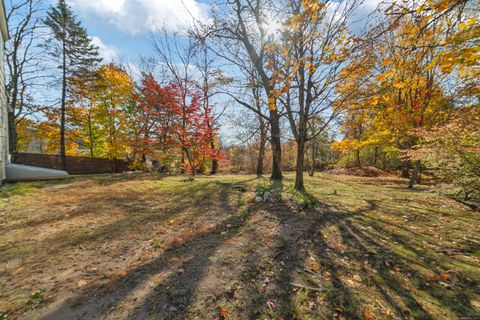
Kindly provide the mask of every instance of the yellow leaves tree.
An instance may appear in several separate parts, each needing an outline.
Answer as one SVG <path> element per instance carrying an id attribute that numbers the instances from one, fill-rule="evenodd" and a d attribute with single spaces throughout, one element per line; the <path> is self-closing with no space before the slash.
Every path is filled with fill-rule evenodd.
<path id="1" fill-rule="evenodd" d="M 446 27 L 441 23 L 432 24 L 429 28 L 422 31 L 416 20 L 407 15 L 400 21 L 395 18 L 396 28 L 384 31 L 369 45 L 364 47 L 360 54 L 352 59 L 352 63 L 343 71 L 347 81 L 337 87 L 338 92 L 349 102 L 348 110 L 345 114 L 343 128 L 346 140 L 338 144 L 337 149 L 347 152 L 356 152 L 358 165 L 360 162 L 359 149 L 368 146 L 380 147 L 382 151 L 390 154 L 395 150 L 398 157 L 401 151 L 410 149 L 419 141 L 414 131 L 418 128 L 428 129 L 446 119 L 452 107 L 445 92 L 446 77 L 439 63 L 443 53 L 441 48 L 429 44 L 438 42 Z M 420 163 L 416 162 L 414 172 L 419 170 Z"/>
<path id="2" fill-rule="evenodd" d="M 60 133 L 59 119 L 60 117 L 58 110 L 54 109 L 44 108 L 43 115 L 41 120 L 37 120 L 30 118 L 25 118 L 20 121 L 17 126 L 18 132 L 17 148 L 18 152 L 25 152 L 45 154 L 60 154 L 60 147 L 58 143 L 58 137 Z M 65 133 L 65 139 L 66 155 L 71 156 L 78 155 L 78 150 L 79 146 L 77 137 L 78 132 L 70 127 L 67 127 Z"/>
<path id="3" fill-rule="evenodd" d="M 101 135 L 105 138 L 105 150 L 101 150 L 103 154 L 113 160 L 119 158 L 125 157 L 129 151 L 129 147 L 127 134 L 129 129 L 129 107 L 132 102 L 132 98 L 134 90 L 134 83 L 130 76 L 121 68 L 113 64 L 109 64 L 101 67 L 98 71 L 95 83 L 93 96 L 95 100 L 96 107 L 95 116 L 97 122 L 100 126 L 99 130 Z"/>
<path id="4" fill-rule="evenodd" d="M 422 46 L 439 47 L 441 52 L 433 63 L 438 64 L 444 73 L 450 73 L 459 68 L 464 70 L 464 67 L 477 67 L 468 69 L 472 72 L 471 77 L 476 77 L 480 76 L 478 67 L 480 58 L 480 23 L 478 13 L 479 5 L 477 1 L 455 0 L 424 0 L 419 3 L 413 3 L 417 7 L 410 8 L 402 2 L 396 1 L 386 10 L 386 14 L 397 18 L 392 19 L 391 27 L 400 29 L 403 25 L 402 21 L 406 19 L 414 22 L 415 26 L 412 30 L 413 37 L 422 41 Z M 411 47 L 415 49 L 419 45 L 412 41 Z M 428 37 L 433 30 L 435 37 Z M 435 26 L 441 27 L 441 30 L 435 28 Z"/>

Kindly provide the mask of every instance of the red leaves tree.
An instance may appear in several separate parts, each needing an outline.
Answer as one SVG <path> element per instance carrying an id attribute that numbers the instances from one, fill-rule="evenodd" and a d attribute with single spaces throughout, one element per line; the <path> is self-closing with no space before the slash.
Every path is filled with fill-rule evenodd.
<path id="1" fill-rule="evenodd" d="M 199 86 L 194 82 L 189 82 L 187 89 L 183 84 L 175 83 L 163 87 L 150 75 L 146 75 L 143 79 L 138 93 L 134 99 L 138 102 L 138 107 L 143 115 L 141 120 L 148 124 L 152 132 L 145 141 L 152 148 L 159 147 L 163 149 L 174 147 L 179 148 L 187 162 L 181 165 L 193 176 L 201 169 L 205 162 L 221 158 L 220 150 L 212 148 L 211 139 L 219 129 L 212 124 L 213 111 L 210 106 L 203 104 L 203 95 Z"/>

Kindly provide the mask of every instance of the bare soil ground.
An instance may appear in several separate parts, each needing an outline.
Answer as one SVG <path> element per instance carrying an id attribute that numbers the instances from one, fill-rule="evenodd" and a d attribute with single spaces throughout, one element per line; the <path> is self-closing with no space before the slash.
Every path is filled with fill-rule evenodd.
<path id="1" fill-rule="evenodd" d="M 218 319 L 221 309 L 228 319 L 480 319 L 480 214 L 459 203 L 432 192 L 427 187 L 411 191 L 404 189 L 405 182 L 392 177 L 366 178 L 323 174 L 307 179 L 308 195 L 291 191 L 292 176 L 287 176 L 281 199 L 267 203 L 254 203 L 256 190 L 268 188 L 268 182 L 251 176 L 199 177 L 193 182 L 176 177 L 137 175 L 107 175 L 80 177 L 65 181 L 22 183 L 2 186 L 0 199 L 0 319 Z"/>

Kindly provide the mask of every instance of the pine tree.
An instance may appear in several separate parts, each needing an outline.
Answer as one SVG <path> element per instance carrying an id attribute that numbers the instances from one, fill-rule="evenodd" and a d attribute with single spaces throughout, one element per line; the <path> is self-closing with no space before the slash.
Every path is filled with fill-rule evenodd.
<path id="1" fill-rule="evenodd" d="M 61 113 L 60 130 L 60 152 L 62 159 L 62 167 L 66 170 L 65 137 L 66 101 L 68 96 L 70 87 L 82 83 L 89 83 L 94 77 L 94 71 L 101 60 L 99 56 L 98 47 L 94 46 L 91 39 L 88 35 L 86 30 L 68 5 L 66 4 L 65 0 L 59 0 L 56 6 L 51 7 L 44 22 L 50 29 L 52 37 L 48 39 L 45 45 L 48 49 L 51 56 L 59 62 L 58 67 L 61 71 L 61 102 L 60 109 Z"/>

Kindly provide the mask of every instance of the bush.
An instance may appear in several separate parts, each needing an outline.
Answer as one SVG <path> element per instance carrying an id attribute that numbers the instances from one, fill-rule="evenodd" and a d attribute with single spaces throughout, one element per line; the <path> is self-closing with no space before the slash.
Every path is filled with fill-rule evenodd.
<path id="1" fill-rule="evenodd" d="M 436 175 L 441 178 L 457 187 L 461 188 L 467 200 L 473 196 L 480 196 L 480 112 L 469 111 L 458 115 L 451 121 L 444 125 L 432 129 L 432 130 L 420 132 L 421 142 L 410 154 L 411 158 L 415 160 L 420 160 L 427 166 L 435 170 Z"/>

